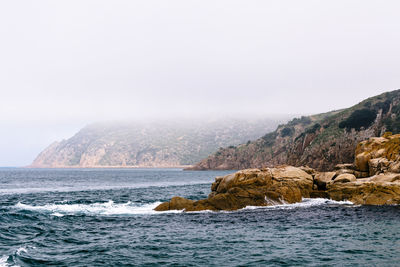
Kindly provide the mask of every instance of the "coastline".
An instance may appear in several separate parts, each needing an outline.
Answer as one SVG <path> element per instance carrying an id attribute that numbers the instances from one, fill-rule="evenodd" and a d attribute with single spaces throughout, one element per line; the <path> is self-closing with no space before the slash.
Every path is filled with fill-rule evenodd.
<path id="1" fill-rule="evenodd" d="M 17 167 L 13 167 L 16 168 L 37 169 L 184 169 L 192 167 L 194 165 L 186 165 L 154 166 L 144 166 L 140 165 L 130 166 L 125 166 L 121 165 L 111 166 L 96 165 L 90 166 L 41 166 L 29 165 L 27 166 Z"/>

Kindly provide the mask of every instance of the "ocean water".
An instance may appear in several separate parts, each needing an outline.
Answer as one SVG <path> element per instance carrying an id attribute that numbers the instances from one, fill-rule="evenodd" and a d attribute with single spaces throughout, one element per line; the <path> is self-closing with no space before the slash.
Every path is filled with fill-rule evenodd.
<path id="1" fill-rule="evenodd" d="M 249 207 L 235 212 L 184 212 L 180 211 L 166 212 L 154 212 L 154 207 L 176 195 L 198 200 L 207 197 L 213 177 L 231 173 L 227 171 L 211 171 L 197 172 L 170 169 L 0 169 L 0 266 L 155 266 L 159 265 L 172 266 L 400 266 L 400 206 L 377 207 L 352 205 L 348 202 L 339 202 L 323 199 L 304 199 L 302 203 L 269 207 Z"/>

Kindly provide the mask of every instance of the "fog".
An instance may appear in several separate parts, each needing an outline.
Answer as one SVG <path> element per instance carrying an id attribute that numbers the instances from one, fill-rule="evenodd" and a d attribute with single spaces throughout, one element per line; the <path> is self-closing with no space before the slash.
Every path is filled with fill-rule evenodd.
<path id="1" fill-rule="evenodd" d="M 38 1 L 0 1 L 0 122 L 2 126 L 0 134 L 0 166 L 19 166 L 29 164 L 40 151 L 53 141 L 68 137 L 85 125 L 94 121 L 184 117 L 191 118 L 221 116 L 275 116 L 281 114 L 310 114 L 348 107 L 370 96 L 400 88 L 399 61 L 400 33 L 399 1 L 297 1 L 237 1 L 229 0 L 173 1 L 99 1 Z"/>

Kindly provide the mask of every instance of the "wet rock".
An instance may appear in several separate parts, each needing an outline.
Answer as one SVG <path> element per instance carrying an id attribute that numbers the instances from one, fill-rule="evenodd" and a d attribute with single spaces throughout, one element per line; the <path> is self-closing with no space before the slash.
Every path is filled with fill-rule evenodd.
<path id="1" fill-rule="evenodd" d="M 194 201 L 180 197 L 173 197 L 169 202 L 165 202 L 160 204 L 160 205 L 155 208 L 156 211 L 177 210 L 181 210 L 192 209 Z"/>

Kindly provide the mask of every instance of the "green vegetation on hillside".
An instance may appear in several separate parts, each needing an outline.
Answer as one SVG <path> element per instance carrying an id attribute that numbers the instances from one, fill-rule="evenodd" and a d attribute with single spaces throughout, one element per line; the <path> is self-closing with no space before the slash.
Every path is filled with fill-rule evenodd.
<path id="1" fill-rule="evenodd" d="M 305 165 L 322 170 L 331 168 L 338 163 L 347 163 L 352 161 L 354 156 L 354 149 L 357 143 L 373 136 L 381 136 L 386 130 L 395 133 L 400 133 L 400 89 L 369 98 L 349 108 L 315 115 L 296 118 L 283 125 L 279 125 L 277 129 L 273 132 L 266 134 L 261 138 L 252 142 L 247 142 L 245 146 L 237 146 L 241 149 L 232 150 L 227 148 L 219 150 L 217 154 L 212 155 L 197 164 L 194 169 L 238 169 L 270 166 L 280 164 Z"/>

